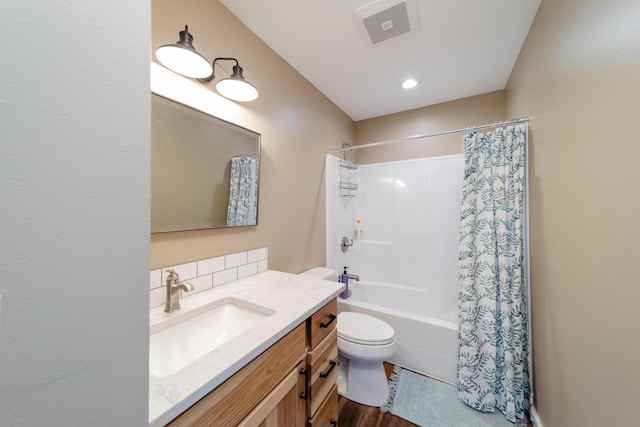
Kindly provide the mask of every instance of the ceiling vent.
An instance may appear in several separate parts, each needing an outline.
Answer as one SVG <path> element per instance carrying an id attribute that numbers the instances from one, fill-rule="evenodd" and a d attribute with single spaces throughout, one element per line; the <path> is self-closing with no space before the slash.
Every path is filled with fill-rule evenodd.
<path id="1" fill-rule="evenodd" d="M 419 25 L 416 2 L 413 0 L 379 0 L 366 5 L 354 11 L 354 16 L 360 28 L 364 32 L 371 43 L 376 44 L 381 42 L 418 29 Z"/>

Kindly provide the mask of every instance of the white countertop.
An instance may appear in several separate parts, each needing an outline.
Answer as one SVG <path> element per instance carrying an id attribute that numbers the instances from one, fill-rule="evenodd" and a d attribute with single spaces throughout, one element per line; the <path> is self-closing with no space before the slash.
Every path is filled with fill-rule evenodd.
<path id="1" fill-rule="evenodd" d="M 150 374 L 149 389 L 149 421 L 151 426 L 164 426 L 231 376 L 289 332 L 345 289 L 343 284 L 319 279 L 311 275 L 297 275 L 269 270 L 262 273 L 239 280 L 180 300 L 182 308 L 179 312 L 169 314 L 164 312 L 164 306 L 152 308 L 150 312 L 150 327 L 154 328 L 163 322 L 188 313 L 202 306 L 227 297 L 234 297 L 272 309 L 276 312 L 257 325 L 179 371 L 166 377 L 158 378 Z"/>

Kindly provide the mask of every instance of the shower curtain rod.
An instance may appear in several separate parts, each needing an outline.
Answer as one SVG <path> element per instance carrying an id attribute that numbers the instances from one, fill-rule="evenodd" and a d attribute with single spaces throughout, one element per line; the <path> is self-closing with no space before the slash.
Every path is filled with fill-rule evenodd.
<path id="1" fill-rule="evenodd" d="M 464 128 L 430 134 L 415 135 L 403 138 L 392 140 L 371 143 L 360 145 L 325 150 L 327 154 L 340 153 L 344 151 L 350 151 L 365 148 L 412 140 L 440 136 L 457 133 L 474 131 L 481 129 L 497 127 L 526 122 L 528 122 L 528 117 L 524 117 L 520 118 L 488 124 Z"/>

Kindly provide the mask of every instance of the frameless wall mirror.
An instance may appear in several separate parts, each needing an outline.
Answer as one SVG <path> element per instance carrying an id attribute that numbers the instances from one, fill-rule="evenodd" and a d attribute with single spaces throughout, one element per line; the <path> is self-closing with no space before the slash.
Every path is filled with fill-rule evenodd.
<path id="1" fill-rule="evenodd" d="M 260 153 L 260 134 L 219 119 L 174 101 L 152 94 L 151 159 L 151 233 L 257 225 L 258 213 L 258 192 Z"/>

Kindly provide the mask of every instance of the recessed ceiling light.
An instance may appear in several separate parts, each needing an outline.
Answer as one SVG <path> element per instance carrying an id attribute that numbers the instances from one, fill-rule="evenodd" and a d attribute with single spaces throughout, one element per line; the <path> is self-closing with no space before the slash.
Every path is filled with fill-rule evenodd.
<path id="1" fill-rule="evenodd" d="M 401 85 L 403 89 L 410 89 L 414 88 L 418 85 L 419 81 L 415 79 L 411 78 L 406 80 Z"/>

